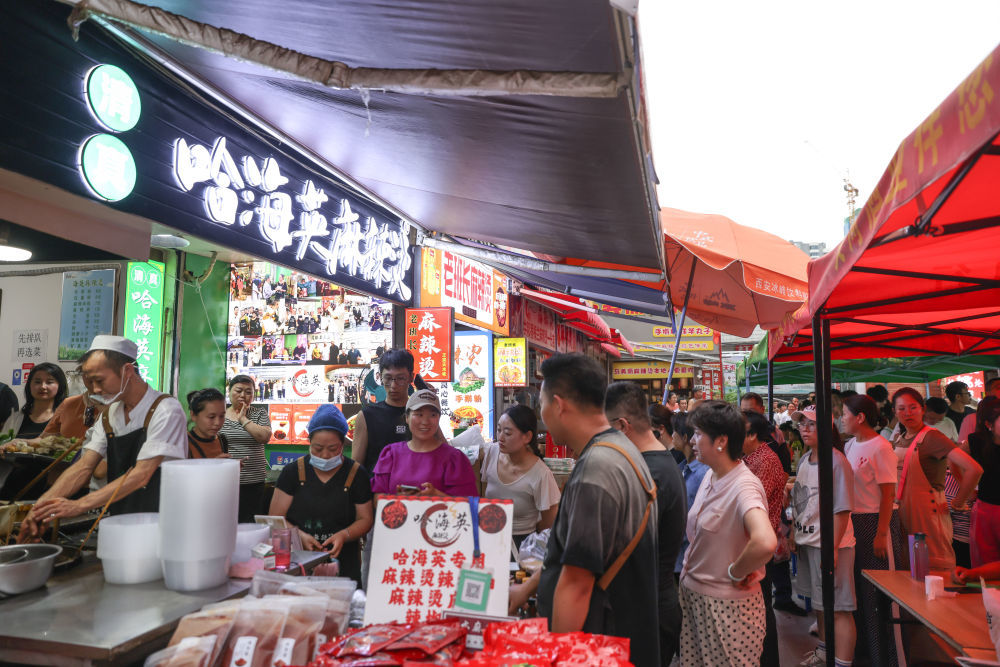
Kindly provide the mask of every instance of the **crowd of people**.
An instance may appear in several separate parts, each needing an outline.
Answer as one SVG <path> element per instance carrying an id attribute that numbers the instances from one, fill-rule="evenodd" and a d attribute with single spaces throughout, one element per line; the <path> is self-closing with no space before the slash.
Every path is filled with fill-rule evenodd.
<path id="1" fill-rule="evenodd" d="M 372 549 L 373 495 L 480 496 L 513 500 L 513 547 L 533 533 L 549 530 L 544 566 L 509 591 L 512 614 L 533 597 L 554 632 L 583 631 L 628 636 L 635 665 L 740 665 L 779 665 L 775 610 L 803 614 L 792 593 L 809 600 L 817 618 L 818 644 L 801 665 L 826 664 L 825 614 L 833 614 L 836 665 L 851 665 L 857 649 L 876 661 L 896 662 L 895 645 L 882 656 L 874 612 L 874 589 L 859 575 L 862 569 L 906 569 L 906 535 L 925 534 L 932 568 L 952 570 L 956 583 L 1000 568 L 1000 486 L 991 483 L 1000 475 L 1000 377 L 987 383 L 988 396 L 972 409 L 965 385 L 948 384 L 945 400 L 926 399 L 912 388 L 835 392 L 830 423 L 820 423 L 814 396 L 793 399 L 769 420 L 762 396 L 745 393 L 738 406 L 718 400 L 691 399 L 689 406 L 649 404 L 643 389 L 630 381 L 607 384 L 605 368 L 577 353 L 554 355 L 541 364 L 540 414 L 521 404 L 507 409 L 498 420 L 496 442 L 485 446 L 476 471 L 463 451 L 449 446 L 440 429 L 441 399 L 427 387 L 415 388 L 414 359 L 407 350 L 386 350 L 378 364 L 386 399 L 365 406 L 355 421 L 351 458 L 344 456 L 349 424 L 335 404 L 320 405 L 308 423 L 309 453 L 281 470 L 272 498 L 265 500 L 265 445 L 272 436 L 266 409 L 255 403 L 258 388 L 248 375 L 233 376 L 225 391 L 208 387 L 187 395 L 187 414 L 176 399 L 150 388 L 137 372 L 135 343 L 118 336 L 98 336 L 79 365 L 86 392 L 69 398 L 64 371 L 54 364 L 38 364 L 27 377 L 27 401 L 7 418 L 3 428 L 30 442 L 50 431 L 81 439 L 82 452 L 39 498 L 21 527 L 20 541 L 36 540 L 49 523 L 110 504 L 111 513 L 157 511 L 159 464 L 170 459 L 227 457 L 240 459 L 239 516 L 242 523 L 261 513 L 287 517 L 305 548 L 328 551 L 340 560 L 343 573 L 364 585 Z M 833 440 L 834 608 L 825 609 L 821 578 L 818 451 L 822 430 Z M 538 448 L 540 428 L 577 458 L 569 479 L 561 491 Z M 797 564 L 794 586 L 788 561 Z"/>

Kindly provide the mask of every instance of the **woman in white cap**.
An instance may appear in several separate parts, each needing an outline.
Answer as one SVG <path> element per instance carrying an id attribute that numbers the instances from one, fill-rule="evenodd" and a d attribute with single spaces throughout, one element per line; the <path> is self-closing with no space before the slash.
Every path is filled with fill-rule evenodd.
<path id="1" fill-rule="evenodd" d="M 439 399 L 433 391 L 422 389 L 410 396 L 406 405 L 406 418 L 412 436 L 411 440 L 389 444 L 383 449 L 373 471 L 372 492 L 386 494 L 410 494 L 430 496 L 479 496 L 475 474 L 467 456 L 461 451 L 448 445 L 441 435 L 439 424 L 441 412 Z"/>
<path id="2" fill-rule="evenodd" d="M 372 494 L 368 472 L 355 461 L 343 456 L 344 437 L 348 429 L 347 421 L 341 411 L 333 404 L 323 404 L 315 411 L 307 426 L 311 452 L 284 468 L 279 476 L 268 514 L 278 516 L 285 516 L 288 522 L 297 529 L 304 548 L 313 551 L 327 551 L 340 562 L 340 574 L 360 582 L 361 566 L 359 538 L 367 533 L 373 522 Z"/>

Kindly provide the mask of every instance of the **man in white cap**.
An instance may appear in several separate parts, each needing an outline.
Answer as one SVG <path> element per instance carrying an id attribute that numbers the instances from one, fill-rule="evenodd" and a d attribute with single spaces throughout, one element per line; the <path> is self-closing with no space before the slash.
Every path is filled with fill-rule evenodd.
<path id="1" fill-rule="evenodd" d="M 100 420 L 89 429 L 82 454 L 39 499 L 22 525 L 20 541 L 36 539 L 46 524 L 58 518 L 73 517 L 104 506 L 115 493 L 115 501 L 108 509 L 113 514 L 159 511 L 159 467 L 162 461 L 187 458 L 186 414 L 177 399 L 152 389 L 138 373 L 136 343 L 121 336 L 97 335 L 89 350 L 79 361 L 81 371 L 92 392 L 91 399 L 109 406 Z M 95 468 L 105 458 L 108 466 L 107 485 L 78 499 L 69 498 L 89 482 Z"/>

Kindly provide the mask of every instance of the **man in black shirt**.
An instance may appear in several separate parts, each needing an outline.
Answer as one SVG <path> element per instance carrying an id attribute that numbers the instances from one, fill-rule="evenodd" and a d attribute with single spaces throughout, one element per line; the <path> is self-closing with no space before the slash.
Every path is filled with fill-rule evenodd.
<path id="1" fill-rule="evenodd" d="M 949 406 L 945 416 L 952 420 L 956 427 L 956 431 L 960 430 L 963 421 L 966 415 L 975 413 L 974 409 L 970 407 L 971 399 L 971 394 L 966 383 L 959 381 L 955 381 L 948 383 L 945 387 L 945 393 L 949 402 Z"/>
<path id="2" fill-rule="evenodd" d="M 654 483 L 647 466 L 634 444 L 609 425 L 603 410 L 607 374 L 594 359 L 578 354 L 559 354 L 542 363 L 541 414 L 549 433 L 557 443 L 569 446 L 579 457 L 563 492 L 538 582 L 538 611 L 549 619 L 551 631 L 558 633 L 580 631 L 629 637 L 632 663 L 639 667 L 660 666 L 656 542 L 658 525 Z"/>
<path id="3" fill-rule="evenodd" d="M 9 416 L 19 409 L 19 403 L 16 394 L 7 384 L 0 382 L 0 423 L 5 422 Z"/>
<path id="4" fill-rule="evenodd" d="M 677 588 L 673 573 L 685 529 L 687 510 L 686 486 L 679 468 L 672 454 L 654 435 L 649 414 L 648 401 L 644 390 L 634 382 L 615 382 L 608 387 L 605 400 L 605 414 L 610 424 L 624 434 L 639 450 L 649 469 L 657 489 L 657 502 L 659 518 L 657 548 L 658 553 L 660 654 L 660 664 L 667 667 L 679 650 L 679 637 L 682 619 Z"/>
<path id="5" fill-rule="evenodd" d="M 389 444 L 412 439 L 405 419 L 406 405 L 410 387 L 414 379 L 414 358 L 408 350 L 392 349 L 381 355 L 379 362 L 380 379 L 386 392 L 386 400 L 373 404 L 365 405 L 357 416 L 352 444 L 352 458 L 360 463 L 370 474 L 373 470 L 383 449 Z M 365 543 L 362 566 L 362 584 L 366 585 L 371 551 L 371 533 Z"/>

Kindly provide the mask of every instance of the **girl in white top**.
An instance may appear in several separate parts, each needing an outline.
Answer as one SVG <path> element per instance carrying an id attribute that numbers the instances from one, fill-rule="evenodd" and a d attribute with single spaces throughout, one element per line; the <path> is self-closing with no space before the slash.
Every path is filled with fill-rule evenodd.
<path id="1" fill-rule="evenodd" d="M 513 537 L 517 548 L 528 534 L 551 527 L 554 522 L 561 494 L 552 472 L 544 462 L 537 447 L 537 419 L 532 409 L 519 404 L 505 411 L 498 421 L 498 442 L 487 446 L 482 465 L 482 479 L 485 483 L 484 497 L 513 500 Z"/>
<path id="2" fill-rule="evenodd" d="M 897 562 L 905 570 L 905 547 L 898 515 L 893 508 L 897 476 L 897 458 L 890 443 L 873 429 L 879 422 L 878 407 L 874 400 L 865 395 L 853 395 L 844 399 L 844 410 L 841 422 L 842 431 L 852 437 L 845 445 L 845 454 L 854 472 L 854 507 L 851 517 L 856 540 L 855 555 L 855 586 L 858 610 L 864 622 L 858 624 L 859 642 L 866 642 L 874 664 L 896 664 L 896 644 L 891 642 L 889 656 L 882 656 L 877 633 L 871 630 L 878 627 L 875 614 L 876 602 L 876 591 L 873 585 L 860 574 L 862 569 L 895 570 Z"/>

